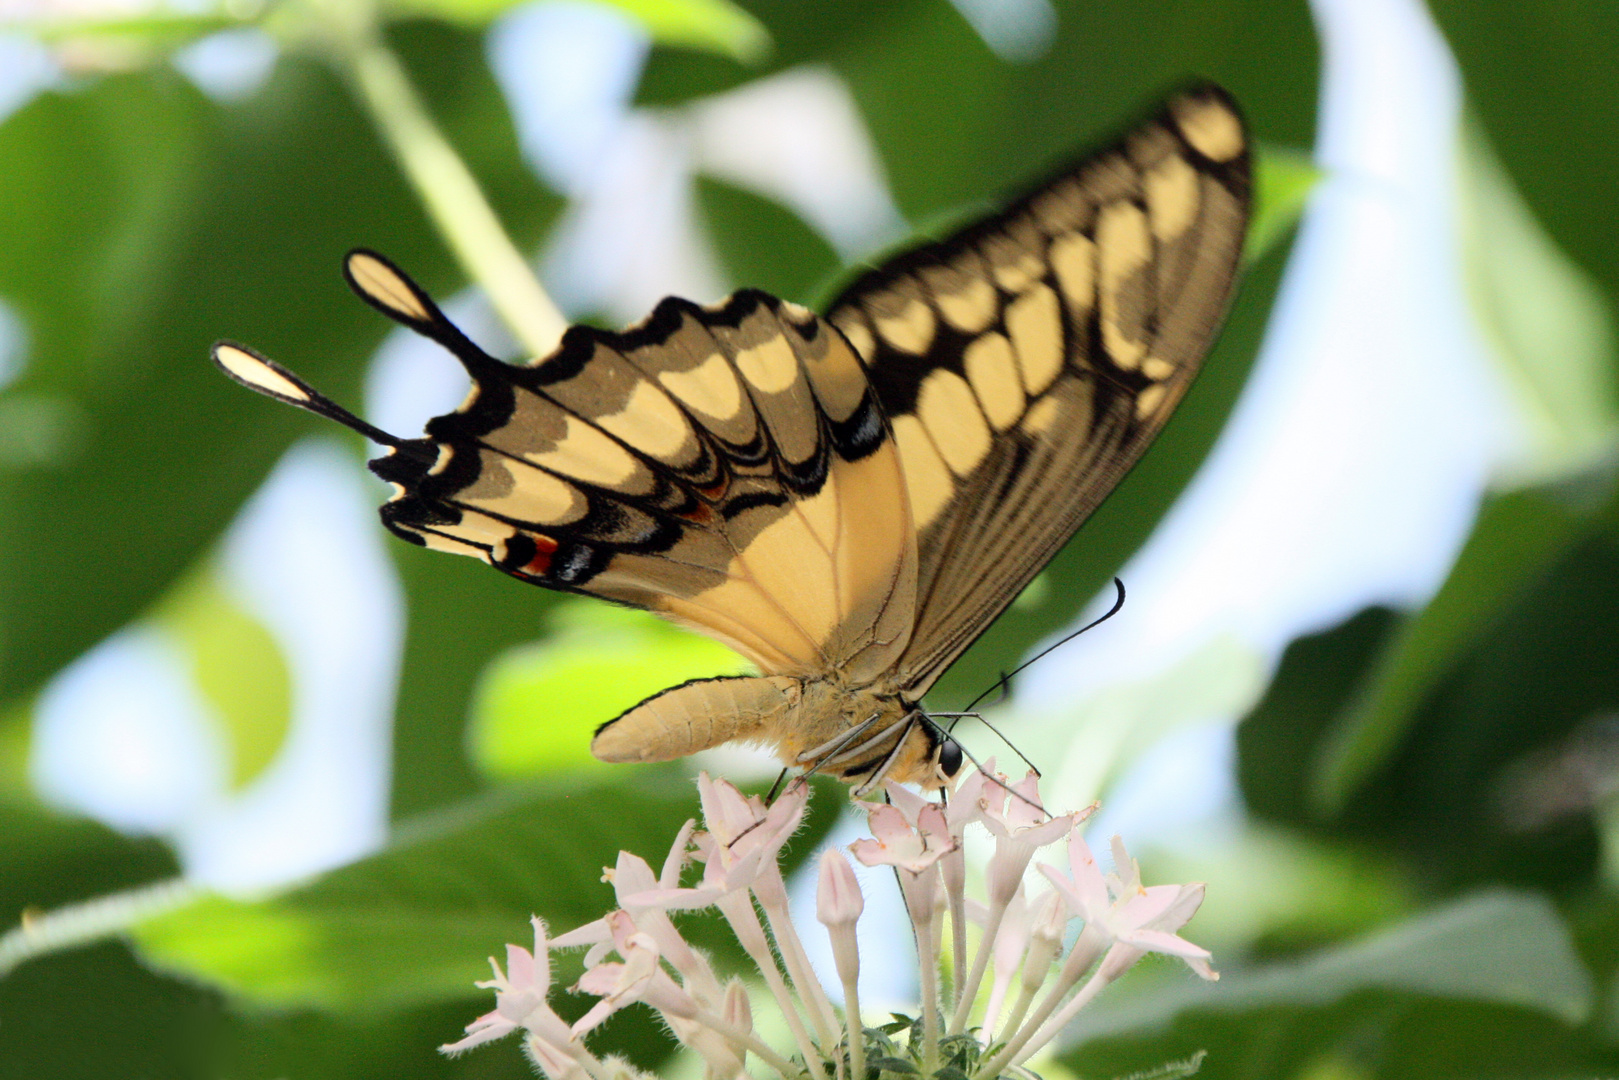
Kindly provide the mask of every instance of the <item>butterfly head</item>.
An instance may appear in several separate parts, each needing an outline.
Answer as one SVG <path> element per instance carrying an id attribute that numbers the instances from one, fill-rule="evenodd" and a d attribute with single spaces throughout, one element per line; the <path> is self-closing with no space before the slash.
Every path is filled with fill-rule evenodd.
<path id="1" fill-rule="evenodd" d="M 829 683 L 810 683 L 804 687 L 804 699 L 776 740 L 785 760 L 812 772 L 839 777 L 854 786 L 857 797 L 876 789 L 887 779 L 932 790 L 948 785 L 960 770 L 966 757 L 961 746 L 918 706 L 893 693 L 882 693 L 870 688 L 852 690 Z"/>

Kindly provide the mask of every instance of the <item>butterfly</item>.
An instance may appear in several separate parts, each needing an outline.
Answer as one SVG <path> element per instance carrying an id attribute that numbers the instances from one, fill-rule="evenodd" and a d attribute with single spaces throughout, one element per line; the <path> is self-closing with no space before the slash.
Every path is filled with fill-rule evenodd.
<path id="1" fill-rule="evenodd" d="M 1242 116 L 1224 90 L 1202 83 L 1175 93 L 1147 120 L 990 216 L 866 271 L 821 314 L 748 288 L 708 307 L 669 297 L 643 323 L 619 333 L 574 325 L 552 354 L 520 366 L 494 359 L 450 323 L 427 294 L 384 257 L 360 249 L 347 256 L 344 275 L 356 293 L 387 316 L 442 345 L 467 368 L 473 388 L 458 410 L 429 421 L 421 438 L 403 439 L 366 424 L 266 357 L 227 341 L 213 347 L 214 362 L 247 387 L 340 422 L 388 448 L 370 467 L 394 488 L 380 515 L 393 533 L 420 546 L 474 557 L 521 581 L 641 608 L 729 644 L 761 674 L 693 680 L 650 697 L 597 729 L 590 749 L 606 762 L 666 761 L 735 740 L 772 747 L 787 765 L 839 776 L 865 791 L 886 778 L 939 788 L 961 768 L 962 750 L 921 707 L 924 693 L 1051 559 L 1145 450 L 1186 391 L 1223 319 L 1237 275 L 1251 198 L 1250 148 Z"/>

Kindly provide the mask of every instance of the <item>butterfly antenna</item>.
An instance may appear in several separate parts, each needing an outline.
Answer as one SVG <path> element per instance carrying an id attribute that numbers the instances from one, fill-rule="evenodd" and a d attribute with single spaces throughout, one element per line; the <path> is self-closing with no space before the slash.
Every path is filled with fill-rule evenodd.
<path id="1" fill-rule="evenodd" d="M 1116 600 L 1110 609 L 1104 614 L 1090 623 L 1067 635 L 1038 653 L 1008 673 L 1002 673 L 999 679 L 972 701 L 962 713 L 970 713 L 985 698 L 997 688 L 1009 685 L 1010 678 L 1018 674 L 1057 649 L 1113 617 L 1122 609 L 1126 598 L 1126 591 L 1122 580 L 1115 576 L 1114 581 L 1117 592 Z"/>
<path id="2" fill-rule="evenodd" d="M 918 718 L 930 725 L 940 737 L 956 742 L 964 757 L 988 779 L 1007 792 L 1043 814 L 1050 816 L 1043 806 L 1019 792 L 995 775 L 987 771 L 980 760 L 963 745 L 952 737 L 946 729 L 936 721 L 935 716 L 945 714 L 928 714 L 917 712 Z M 1016 747 L 1011 747 L 1037 776 L 1042 775 Z"/>
<path id="3" fill-rule="evenodd" d="M 944 729 L 952 738 L 955 727 L 962 719 L 971 718 L 980 722 L 1002 741 L 1037 776 L 1043 776 L 1042 771 L 1005 735 L 979 712 L 963 712 L 961 713 L 936 713 L 931 715 L 935 718 L 942 717 L 950 717 L 952 722 Z"/>
<path id="4" fill-rule="evenodd" d="M 344 276 L 350 286 L 359 297 L 389 318 L 443 346 L 453 354 L 475 375 L 494 366 L 502 368 L 507 367 L 477 345 L 446 317 L 427 292 L 384 256 L 366 249 L 354 249 L 344 259 Z"/>
<path id="5" fill-rule="evenodd" d="M 375 442 L 411 456 L 431 459 L 434 453 L 418 441 L 401 439 L 361 419 L 312 388 L 294 373 L 247 347 L 227 341 L 215 343 L 211 351 L 212 360 L 224 373 L 235 381 L 264 395 L 335 421 Z"/>

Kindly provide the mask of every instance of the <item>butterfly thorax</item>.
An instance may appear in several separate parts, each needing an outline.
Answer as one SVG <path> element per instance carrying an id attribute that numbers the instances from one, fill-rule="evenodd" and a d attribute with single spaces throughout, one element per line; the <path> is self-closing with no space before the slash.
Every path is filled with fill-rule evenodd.
<path id="1" fill-rule="evenodd" d="M 862 686 L 852 685 L 836 671 L 827 677 L 804 680 L 796 706 L 770 718 L 759 734 L 786 764 L 860 784 L 876 775 L 935 789 L 941 782 L 936 765 L 938 740 L 916 704 L 906 700 L 897 686 L 884 681 Z"/>

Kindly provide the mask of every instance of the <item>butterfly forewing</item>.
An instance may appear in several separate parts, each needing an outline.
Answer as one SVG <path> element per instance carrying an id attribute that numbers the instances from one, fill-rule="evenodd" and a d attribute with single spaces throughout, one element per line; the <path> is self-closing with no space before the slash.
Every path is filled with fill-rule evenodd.
<path id="1" fill-rule="evenodd" d="M 837 300 L 828 316 L 861 354 L 898 446 L 919 537 L 918 621 L 898 668 L 899 680 L 918 697 L 1042 568 L 1121 478 L 1158 432 L 1194 377 L 1229 301 L 1246 226 L 1250 187 L 1247 141 L 1239 115 L 1223 91 L 1201 86 L 1173 98 L 1152 120 L 1019 200 L 1006 211 L 938 243 L 925 245 L 864 276 Z"/>

